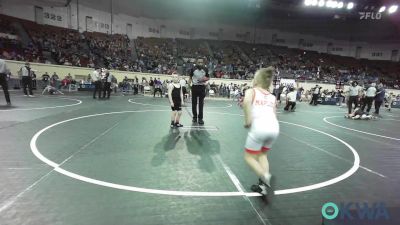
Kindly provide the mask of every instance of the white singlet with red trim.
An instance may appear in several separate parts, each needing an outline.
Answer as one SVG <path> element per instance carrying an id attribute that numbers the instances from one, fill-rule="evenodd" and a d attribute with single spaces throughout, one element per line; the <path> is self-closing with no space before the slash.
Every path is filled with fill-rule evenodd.
<path id="1" fill-rule="evenodd" d="M 256 154 L 270 149 L 271 145 L 275 141 L 279 134 L 279 123 L 277 119 L 275 111 L 276 109 L 276 99 L 274 95 L 265 90 L 254 88 L 253 99 L 251 109 L 251 116 L 252 121 L 251 126 L 246 142 L 245 148 L 247 152 Z"/>

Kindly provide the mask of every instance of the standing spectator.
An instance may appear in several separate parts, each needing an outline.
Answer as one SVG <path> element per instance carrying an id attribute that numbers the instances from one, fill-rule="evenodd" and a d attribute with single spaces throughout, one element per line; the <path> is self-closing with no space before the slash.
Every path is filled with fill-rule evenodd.
<path id="1" fill-rule="evenodd" d="M 32 89 L 38 90 L 37 89 L 37 83 L 36 79 L 37 77 L 34 71 L 33 70 L 31 74 L 32 82 Z"/>
<path id="2" fill-rule="evenodd" d="M 154 82 L 152 77 L 150 77 L 149 83 L 150 89 L 150 93 L 154 93 Z"/>
<path id="3" fill-rule="evenodd" d="M 367 88 L 366 93 L 365 99 L 361 109 L 364 111 L 365 107 L 368 106 L 367 109 L 367 113 L 369 113 L 372 106 L 372 104 L 376 95 L 377 91 L 377 89 L 375 87 L 375 83 L 372 83 L 370 87 Z"/>
<path id="4" fill-rule="evenodd" d="M 58 81 L 59 81 L 59 77 L 56 73 L 55 71 L 51 77 L 50 82 L 53 87 L 59 88 Z"/>
<path id="5" fill-rule="evenodd" d="M 47 72 L 44 72 L 46 73 L 42 75 L 42 80 L 44 85 L 42 86 L 47 87 L 49 84 L 50 77 Z"/>
<path id="6" fill-rule="evenodd" d="M 128 76 L 125 76 L 122 83 L 122 91 L 124 95 L 126 92 L 129 92 L 129 81 L 127 77 Z"/>
<path id="7" fill-rule="evenodd" d="M 7 104 L 7 106 L 11 106 L 10 95 L 9 95 L 7 79 L 7 75 L 10 73 L 5 61 L 2 59 L 0 59 L 0 84 L 2 87 Z"/>
<path id="8" fill-rule="evenodd" d="M 361 95 L 362 89 L 359 85 L 358 87 L 358 83 L 357 81 L 353 81 L 351 84 L 350 88 L 349 86 L 348 96 L 349 94 L 348 105 L 348 113 L 349 115 L 352 113 L 353 105 L 354 104 L 356 109 L 359 103 L 358 100 Z"/>
<path id="9" fill-rule="evenodd" d="M 310 105 L 317 105 L 318 103 L 318 96 L 319 98 L 321 88 L 317 85 L 316 85 L 312 91 L 313 92 L 312 97 L 312 101 L 311 99 Z"/>
<path id="10" fill-rule="evenodd" d="M 289 90 L 290 91 L 287 95 L 286 100 L 286 105 L 284 109 L 286 111 L 288 111 L 290 106 L 291 109 L 289 109 L 293 112 L 295 109 L 296 105 L 296 101 L 297 97 L 296 96 L 297 94 L 294 88 L 295 87 L 290 87 Z"/>
<path id="11" fill-rule="evenodd" d="M 301 87 L 297 90 L 296 99 L 296 100 L 302 102 L 302 95 L 304 91 L 304 89 L 305 88 Z"/>
<path id="12" fill-rule="evenodd" d="M 378 117 L 379 115 L 379 111 L 380 107 L 382 104 L 384 100 L 385 94 L 385 90 L 382 83 L 378 85 L 378 91 L 375 98 L 375 110 L 374 115 L 375 113 Z"/>
<path id="13" fill-rule="evenodd" d="M 24 97 L 25 96 L 33 97 L 32 87 L 32 83 L 31 70 L 29 62 L 27 62 L 24 64 L 26 65 L 21 68 L 22 82 L 23 89 L 24 93 Z M 29 96 L 26 89 L 28 86 Z"/>
<path id="14" fill-rule="evenodd" d="M 110 71 L 106 71 L 105 75 L 105 79 L 103 91 L 103 98 L 106 98 L 106 93 L 107 95 L 107 99 L 111 98 L 110 97 L 111 91 L 111 85 L 113 78 L 113 76 L 108 72 Z"/>
<path id="15" fill-rule="evenodd" d="M 395 96 L 392 91 L 391 94 L 390 92 L 387 98 L 388 106 L 388 111 L 391 111 L 391 107 L 393 102 L 395 98 Z"/>
<path id="16" fill-rule="evenodd" d="M 101 77 L 99 71 L 101 69 L 97 68 L 92 72 L 91 77 L 92 82 L 95 86 L 93 94 L 93 99 L 96 99 L 96 94 L 98 91 L 98 97 L 100 100 L 101 96 Z"/>
<path id="17" fill-rule="evenodd" d="M 153 97 L 155 97 L 157 91 L 158 92 L 160 93 L 160 97 L 162 97 L 163 93 L 161 87 L 162 89 L 162 84 L 160 78 L 157 79 L 159 80 L 154 79 L 154 90 Z"/>

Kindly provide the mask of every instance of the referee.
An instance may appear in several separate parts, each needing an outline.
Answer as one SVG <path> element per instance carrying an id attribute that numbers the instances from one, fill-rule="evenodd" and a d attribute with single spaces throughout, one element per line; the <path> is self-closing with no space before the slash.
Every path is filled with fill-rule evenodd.
<path id="1" fill-rule="evenodd" d="M 348 92 L 349 99 L 348 102 L 348 112 L 349 116 L 352 112 L 353 106 L 354 103 L 355 107 L 355 108 L 359 106 L 359 102 L 358 100 L 361 95 L 362 89 L 359 85 L 358 87 L 358 83 L 357 81 L 353 81 L 350 86 Z"/>
<path id="2" fill-rule="evenodd" d="M 91 74 L 92 85 L 93 83 L 95 86 L 93 94 L 93 99 L 96 99 L 96 94 L 98 91 L 98 98 L 101 99 L 101 88 L 102 90 L 101 76 L 99 72 L 101 70 L 98 68 L 96 68 Z"/>
<path id="3" fill-rule="evenodd" d="M 1 59 L 0 60 L 0 84 L 2 87 L 6 100 L 8 106 L 12 105 L 11 104 L 8 88 L 7 77 L 8 74 L 10 73 L 5 61 Z"/>
<path id="4" fill-rule="evenodd" d="M 192 92 L 192 108 L 193 118 L 192 122 L 197 124 L 197 122 L 201 125 L 205 124 L 204 123 L 203 118 L 203 113 L 204 99 L 206 94 L 205 91 L 205 87 L 206 83 L 209 79 L 209 77 L 208 70 L 202 66 L 203 65 L 197 64 L 190 74 L 189 82 L 192 86 L 191 90 Z M 197 114 L 197 102 L 200 103 L 198 105 L 199 111 Z M 199 100 L 197 101 L 197 97 Z"/>

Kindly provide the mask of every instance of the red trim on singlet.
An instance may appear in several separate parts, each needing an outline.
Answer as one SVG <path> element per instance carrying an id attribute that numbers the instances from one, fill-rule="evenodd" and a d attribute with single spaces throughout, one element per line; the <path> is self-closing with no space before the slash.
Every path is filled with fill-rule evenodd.
<path id="1" fill-rule="evenodd" d="M 264 153 L 268 151 L 269 149 L 270 151 L 270 148 L 264 147 L 263 146 L 261 150 L 256 150 L 245 148 L 245 151 L 250 154 L 256 154 L 254 155 Z"/>
<path id="2" fill-rule="evenodd" d="M 259 151 L 250 149 L 246 148 L 245 147 L 245 151 L 250 154 L 256 154 L 254 155 L 258 154 L 261 154 L 263 152 Z"/>
<path id="3" fill-rule="evenodd" d="M 270 148 L 263 146 L 261 150 L 261 152 L 266 152 L 270 150 Z"/>

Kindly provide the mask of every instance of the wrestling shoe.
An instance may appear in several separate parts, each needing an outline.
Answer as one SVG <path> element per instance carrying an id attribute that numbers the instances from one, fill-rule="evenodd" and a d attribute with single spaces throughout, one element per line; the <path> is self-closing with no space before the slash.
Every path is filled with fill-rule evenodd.
<path id="1" fill-rule="evenodd" d="M 179 123 L 177 123 L 176 122 L 175 127 L 183 127 L 183 125 Z"/>
<path id="2" fill-rule="evenodd" d="M 254 192 L 260 193 L 263 197 L 267 196 L 267 189 L 265 185 L 263 184 L 259 184 L 257 185 L 253 185 L 251 186 L 251 190 Z"/>
<path id="3" fill-rule="evenodd" d="M 205 122 L 201 119 L 199 119 L 198 123 L 201 125 L 205 124 L 203 123 Z"/>
<path id="4" fill-rule="evenodd" d="M 264 199 L 268 201 L 268 202 L 272 202 L 273 199 L 275 194 L 275 180 L 273 176 L 270 176 L 269 179 L 268 178 L 266 182 L 262 181 L 266 179 L 259 179 L 259 185 L 264 185 L 268 194 L 268 198 Z"/>
<path id="5" fill-rule="evenodd" d="M 192 121 L 193 123 L 197 123 L 197 118 L 194 117 Z"/>

